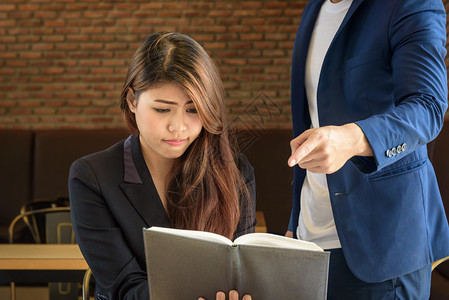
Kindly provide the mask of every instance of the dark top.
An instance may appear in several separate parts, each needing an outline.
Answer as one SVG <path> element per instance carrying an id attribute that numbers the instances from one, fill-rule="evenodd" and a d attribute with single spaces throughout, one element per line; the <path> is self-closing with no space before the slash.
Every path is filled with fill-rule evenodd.
<path id="1" fill-rule="evenodd" d="M 108 149 L 79 159 L 72 164 L 69 177 L 69 191 L 71 206 L 72 221 L 77 241 L 84 256 L 94 275 L 96 282 L 95 299 L 149 299 L 149 292 L 147 278 L 142 229 L 150 226 L 172 227 L 156 189 L 142 154 L 138 137 L 130 136 L 129 138 L 114 145 Z M 256 223 L 255 216 L 255 185 L 254 170 L 245 157 L 241 155 L 238 162 L 238 166 L 242 173 L 250 193 L 250 203 L 244 203 L 240 220 L 234 237 L 254 231 Z"/>

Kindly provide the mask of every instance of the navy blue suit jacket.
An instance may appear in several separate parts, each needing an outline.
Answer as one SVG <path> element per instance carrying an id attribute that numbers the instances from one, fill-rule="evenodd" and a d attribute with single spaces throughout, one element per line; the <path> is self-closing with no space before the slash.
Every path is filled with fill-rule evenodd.
<path id="1" fill-rule="evenodd" d="M 338 235 L 349 267 L 357 277 L 368 282 L 378 282 L 409 273 L 449 254 L 449 231 L 433 168 L 427 156 L 426 144 L 435 138 L 441 129 L 447 105 L 447 78 L 444 60 L 446 52 L 446 14 L 441 0 L 354 0 L 329 48 L 323 63 L 317 93 L 318 110 L 320 126 L 344 124 L 354 122 L 360 126 L 372 147 L 374 157 L 354 157 L 338 171 L 327 176 L 332 208 Z M 295 137 L 310 128 L 310 119 L 304 83 L 305 65 L 311 34 L 323 0 L 311 0 L 305 8 L 297 34 L 293 51 L 291 101 L 294 132 Z M 295 233 L 298 222 L 300 194 L 306 170 L 295 167 L 293 206 L 289 229 Z"/>
<path id="2" fill-rule="evenodd" d="M 143 228 L 152 226 L 171 227 L 170 221 L 161 202 L 142 154 L 137 136 L 130 136 L 127 140 L 116 144 L 108 149 L 79 159 L 72 164 L 69 177 L 69 189 L 72 219 L 76 238 L 82 252 L 93 273 L 96 280 L 96 288 L 95 299 L 109 300 L 116 299 L 149 299 L 143 236 Z M 242 214 L 234 237 L 253 231 L 255 227 L 255 182 L 253 168 L 245 157 L 241 156 L 238 165 L 246 181 L 250 194 L 252 202 L 242 209 Z"/>

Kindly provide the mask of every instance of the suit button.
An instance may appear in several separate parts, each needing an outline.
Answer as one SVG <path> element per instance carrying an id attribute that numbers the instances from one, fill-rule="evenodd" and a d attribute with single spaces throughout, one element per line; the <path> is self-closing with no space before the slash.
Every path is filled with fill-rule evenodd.
<path id="1" fill-rule="evenodd" d="M 397 153 L 396 148 L 392 148 L 391 151 L 391 152 L 393 156 L 397 155 Z"/>
<path id="2" fill-rule="evenodd" d="M 407 149 L 407 147 L 406 143 L 403 143 L 401 147 L 403 152 Z"/>
<path id="3" fill-rule="evenodd" d="M 402 146 L 400 145 L 396 147 L 396 150 L 398 154 L 402 152 Z"/>
<path id="4" fill-rule="evenodd" d="M 386 151 L 386 156 L 390 158 L 391 157 L 393 156 L 392 152 L 389 150 Z"/>

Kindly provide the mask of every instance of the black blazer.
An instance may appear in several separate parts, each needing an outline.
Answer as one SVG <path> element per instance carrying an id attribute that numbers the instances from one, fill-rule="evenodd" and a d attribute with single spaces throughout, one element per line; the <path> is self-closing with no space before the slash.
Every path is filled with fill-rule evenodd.
<path id="1" fill-rule="evenodd" d="M 147 279 L 142 228 L 154 226 L 172 227 L 170 222 L 154 185 L 152 179 L 141 152 L 138 136 L 130 136 L 129 138 L 114 145 L 108 149 L 79 159 L 72 164 L 69 177 L 69 191 L 71 206 L 72 221 L 77 241 L 84 256 L 94 275 L 96 282 L 95 298 L 103 300 L 108 299 L 149 299 L 149 292 Z M 251 201 L 243 212 L 235 236 L 254 231 L 256 223 L 255 218 L 255 185 L 254 170 L 245 157 L 241 156 L 238 164 L 250 191 Z"/>

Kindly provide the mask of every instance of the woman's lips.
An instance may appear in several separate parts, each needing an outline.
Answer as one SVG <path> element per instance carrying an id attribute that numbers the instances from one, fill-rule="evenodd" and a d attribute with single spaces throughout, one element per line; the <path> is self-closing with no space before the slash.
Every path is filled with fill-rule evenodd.
<path id="1" fill-rule="evenodd" d="M 186 139 L 172 139 L 168 140 L 165 140 L 163 141 L 170 145 L 175 146 L 179 146 L 185 143 L 186 141 Z"/>

